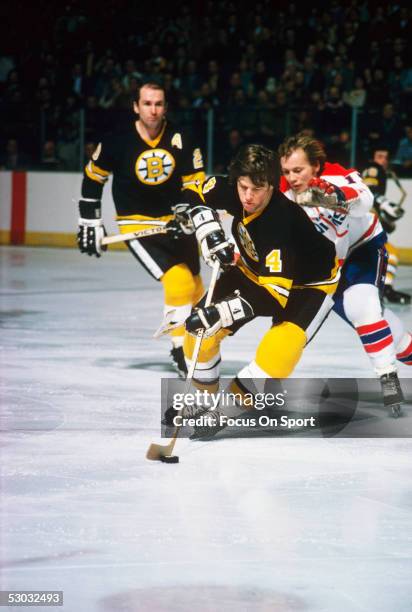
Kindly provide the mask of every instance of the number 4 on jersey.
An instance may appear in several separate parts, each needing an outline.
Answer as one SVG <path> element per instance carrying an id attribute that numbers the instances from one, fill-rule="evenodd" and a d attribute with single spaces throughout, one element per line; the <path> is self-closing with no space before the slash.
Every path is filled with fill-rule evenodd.
<path id="1" fill-rule="evenodd" d="M 282 265 L 281 254 L 280 249 L 273 249 L 266 257 L 265 266 L 268 267 L 271 273 L 277 273 L 282 271 Z"/>

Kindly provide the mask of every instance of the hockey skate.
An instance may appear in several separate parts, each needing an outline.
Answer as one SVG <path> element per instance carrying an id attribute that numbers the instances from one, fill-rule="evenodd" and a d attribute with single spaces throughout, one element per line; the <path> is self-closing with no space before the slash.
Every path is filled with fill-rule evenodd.
<path id="1" fill-rule="evenodd" d="M 178 374 L 180 378 L 185 379 L 187 375 L 187 367 L 183 351 L 183 347 L 173 347 L 170 353 L 172 360 L 173 365 Z"/>
<path id="2" fill-rule="evenodd" d="M 202 440 L 204 441 L 212 439 L 217 433 L 226 427 L 226 424 L 222 422 L 221 418 L 223 413 L 221 411 L 214 409 L 216 410 L 205 410 L 197 415 L 202 417 L 202 425 L 195 425 L 193 433 L 189 437 L 190 440 Z"/>
<path id="3" fill-rule="evenodd" d="M 384 406 L 391 409 L 392 415 L 396 418 L 402 415 L 401 403 L 402 405 L 404 398 L 399 379 L 396 372 L 390 372 L 392 373 L 381 375 L 380 380 L 383 396 Z"/>
<path id="4" fill-rule="evenodd" d="M 170 427 L 175 427 L 176 425 L 173 419 L 177 416 L 181 416 L 185 418 L 197 418 L 203 415 L 208 409 L 207 407 L 191 406 L 185 406 L 184 410 L 177 410 L 171 405 L 165 412 L 161 424 Z"/>
<path id="5" fill-rule="evenodd" d="M 391 303 L 405 305 L 409 305 L 411 302 L 411 297 L 409 294 L 395 290 L 391 285 L 385 285 L 384 289 L 383 296 L 385 300 Z"/>

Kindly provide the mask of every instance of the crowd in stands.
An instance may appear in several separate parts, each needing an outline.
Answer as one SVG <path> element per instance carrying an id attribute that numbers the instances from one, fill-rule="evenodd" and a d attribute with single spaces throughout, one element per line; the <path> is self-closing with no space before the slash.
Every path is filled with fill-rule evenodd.
<path id="1" fill-rule="evenodd" d="M 110 0 L 102 3 L 68 0 L 64 3 L 39 2 L 32 5 L 17 0 L 8 10 L 16 26 L 4 33 L 0 63 L 0 105 L 3 121 L 0 163 L 1 168 L 79 169 L 80 147 L 86 156 L 103 132 L 131 115 L 131 104 L 142 81 L 155 81 L 163 84 L 168 94 L 170 115 L 180 123 L 196 129 L 206 144 L 205 114 L 214 108 L 214 170 L 224 171 L 231 154 L 244 142 L 259 142 L 275 148 L 288 133 L 309 130 L 326 143 L 330 157 L 348 164 L 352 142 L 351 126 L 353 107 L 358 108 L 357 158 L 365 160 L 375 143 L 388 147 L 401 173 L 412 172 L 412 124 L 411 9 L 409 3 L 333 0 L 305 5 L 292 2 L 261 0 L 255 3 L 208 0 L 201 2 L 186 1 L 154 11 L 135 0 Z"/>

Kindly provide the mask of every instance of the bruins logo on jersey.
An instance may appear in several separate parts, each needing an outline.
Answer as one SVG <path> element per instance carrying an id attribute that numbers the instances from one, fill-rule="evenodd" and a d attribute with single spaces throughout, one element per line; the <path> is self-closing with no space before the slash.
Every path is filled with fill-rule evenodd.
<path id="1" fill-rule="evenodd" d="M 237 229 L 240 242 L 249 257 L 258 263 L 259 258 L 254 244 L 246 228 L 242 223 L 238 223 Z"/>
<path id="2" fill-rule="evenodd" d="M 175 159 L 169 152 L 163 149 L 149 149 L 140 154 L 136 162 L 135 171 L 138 179 L 143 183 L 147 185 L 158 185 L 163 183 L 171 177 L 175 167 Z"/>

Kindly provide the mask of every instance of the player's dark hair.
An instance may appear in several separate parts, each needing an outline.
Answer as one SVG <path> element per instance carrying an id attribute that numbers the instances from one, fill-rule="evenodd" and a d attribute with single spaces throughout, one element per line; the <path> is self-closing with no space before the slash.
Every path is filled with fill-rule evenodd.
<path id="1" fill-rule="evenodd" d="M 155 90 L 163 91 L 165 99 L 166 101 L 166 92 L 163 86 L 156 82 L 152 81 L 142 82 L 138 89 L 136 95 L 136 102 L 138 103 L 140 98 L 140 94 L 143 87 L 146 87 Z"/>
<path id="2" fill-rule="evenodd" d="M 249 177 L 252 182 L 257 186 L 263 186 L 266 182 L 270 185 L 277 187 L 280 179 L 280 171 L 279 160 L 276 152 L 258 144 L 250 144 L 241 148 L 238 153 L 229 165 L 229 179 L 230 183 L 234 184 L 240 176 Z"/>
<path id="3" fill-rule="evenodd" d="M 389 155 L 389 148 L 385 143 L 381 142 L 376 142 L 371 149 L 371 151 L 373 155 L 378 151 L 384 151 L 388 153 Z"/>
<path id="4" fill-rule="evenodd" d="M 312 137 L 305 134 L 299 133 L 299 134 L 289 137 L 278 147 L 279 158 L 284 157 L 288 158 L 292 153 L 298 149 L 303 149 L 311 165 L 313 166 L 319 163 L 320 167 L 319 173 L 322 173 L 326 159 L 326 154 L 324 146 L 322 142 Z"/>

